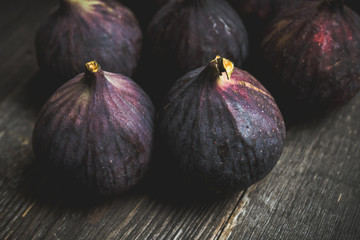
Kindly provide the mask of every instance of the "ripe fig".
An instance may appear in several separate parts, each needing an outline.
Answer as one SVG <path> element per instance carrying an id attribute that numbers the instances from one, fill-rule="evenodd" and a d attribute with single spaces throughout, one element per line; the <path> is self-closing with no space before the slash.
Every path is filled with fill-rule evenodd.
<path id="1" fill-rule="evenodd" d="M 324 0 L 320 1 L 304 1 L 299 3 L 278 15 L 271 25 L 269 30 L 262 43 L 262 50 L 269 79 L 264 83 L 277 100 L 284 114 L 290 116 L 309 116 L 332 109 L 333 107 L 348 101 L 356 94 L 360 87 L 360 17 L 345 5 L 342 0 Z"/>
<path id="2" fill-rule="evenodd" d="M 163 143 L 163 149 L 168 152 L 167 164 L 178 176 L 195 185 L 217 192 L 230 192 L 244 189 L 263 178 L 270 172 L 277 162 L 283 150 L 285 135 L 285 125 L 281 114 L 272 96 L 257 80 L 248 73 L 235 67 L 229 60 L 217 57 L 204 67 L 197 68 L 177 80 L 167 96 L 160 118 L 159 133 Z"/>
<path id="3" fill-rule="evenodd" d="M 131 188 L 141 180 L 147 171 L 151 155 L 153 140 L 153 128 L 154 108 L 149 98 L 145 93 L 136 83 L 126 76 L 101 70 L 100 66 L 95 61 L 87 62 L 85 72 L 78 75 L 61 86 L 44 105 L 36 120 L 33 132 L 33 149 L 36 160 L 40 165 L 74 177 L 80 183 L 86 185 L 89 189 L 102 195 L 111 195 L 119 193 Z"/>
<path id="4" fill-rule="evenodd" d="M 41 71 L 49 72 L 48 76 L 53 78 L 58 76 L 59 81 L 54 84 L 56 87 L 83 71 L 83 63 L 95 59 L 102 63 L 102 66 L 109 71 L 123 74 L 130 77 L 134 74 L 140 55 L 142 43 L 142 33 L 135 15 L 127 8 L 119 3 L 112 0 L 107 1 L 101 0 L 60 0 L 59 8 L 53 13 L 48 18 L 40 28 L 37 33 L 35 42 L 37 59 Z"/>
<path id="5" fill-rule="evenodd" d="M 217 55 L 221 55 L 233 61 L 236 66 L 240 66 L 248 54 L 248 42 L 247 33 L 239 16 L 225 0 L 177 0 L 166 3 L 155 15 L 149 24 L 148 33 L 152 62 L 166 70 L 166 79 L 161 84 L 167 91 L 176 79 L 189 71 L 206 64 Z"/>

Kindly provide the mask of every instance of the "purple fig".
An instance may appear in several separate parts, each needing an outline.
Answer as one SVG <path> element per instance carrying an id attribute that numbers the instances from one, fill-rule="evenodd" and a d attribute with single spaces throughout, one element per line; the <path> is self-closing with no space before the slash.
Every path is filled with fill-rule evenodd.
<path id="1" fill-rule="evenodd" d="M 83 71 L 83 63 L 95 59 L 102 63 L 102 67 L 108 71 L 120 73 L 130 77 L 134 74 L 140 57 L 142 42 L 142 33 L 135 15 L 127 8 L 121 4 L 112 0 L 60 0 L 60 5 L 58 9 L 48 17 L 47 21 L 40 28 L 37 33 L 35 42 L 37 59 L 41 71 L 48 72 L 50 76 L 59 78 L 59 82 L 53 85 L 58 86 Z"/>
<path id="2" fill-rule="evenodd" d="M 78 75 L 61 86 L 44 105 L 37 118 L 33 133 L 33 150 L 37 162 L 44 166 L 69 174 L 90 189 L 102 195 L 113 195 L 129 189 L 138 183 L 144 176 L 148 168 L 152 151 L 153 137 L 153 128 L 154 108 L 149 98 L 145 93 L 136 83 L 126 76 L 101 70 L 100 66 L 95 61 L 87 62 L 85 72 Z"/>
<path id="3" fill-rule="evenodd" d="M 149 43 L 152 53 L 151 55 L 157 65 L 161 65 L 166 68 L 171 76 L 181 76 L 189 71 L 206 64 L 217 55 L 221 55 L 228 58 L 233 61 L 236 66 L 240 66 L 248 54 L 248 40 L 246 31 L 242 21 L 238 15 L 225 0 L 180 0 L 178 1 L 170 1 L 163 6 L 155 15 L 151 21 L 148 29 Z"/>
<path id="4" fill-rule="evenodd" d="M 163 142 L 162 149 L 168 153 L 166 160 L 170 169 L 187 182 L 218 192 L 238 191 L 246 188 L 263 178 L 271 171 L 276 164 L 282 152 L 285 138 L 285 125 L 281 114 L 272 96 L 257 80 L 248 73 L 235 67 L 229 60 L 217 57 L 207 65 L 194 70 L 177 80 L 167 96 L 160 118 L 160 138 Z"/>
<path id="5" fill-rule="evenodd" d="M 262 43 L 262 51 L 268 75 L 264 79 L 264 83 L 274 95 L 283 111 L 284 115 L 294 116 L 311 115 L 331 109 L 350 100 L 356 94 L 360 88 L 360 17 L 349 8 L 345 6 L 342 0 L 324 0 L 320 1 L 306 1 L 300 2 L 287 10 L 280 13 L 273 21 Z"/>

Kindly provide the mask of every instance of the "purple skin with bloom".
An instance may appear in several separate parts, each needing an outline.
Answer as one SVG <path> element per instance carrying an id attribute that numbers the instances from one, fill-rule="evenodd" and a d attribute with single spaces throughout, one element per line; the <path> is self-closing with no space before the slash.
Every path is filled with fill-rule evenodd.
<path id="1" fill-rule="evenodd" d="M 101 63 L 103 68 L 111 72 L 120 73 L 127 76 L 132 77 L 136 69 L 140 55 L 142 44 L 142 33 L 135 15 L 127 8 L 118 2 L 111 0 L 106 1 L 100 0 L 60 0 L 60 5 L 58 9 L 48 17 L 47 21 L 41 26 L 37 33 L 35 42 L 37 59 L 41 71 L 48 72 L 50 76 L 55 76 L 59 77 L 59 81 L 58 86 L 83 71 L 83 64 L 94 59 Z"/>
<path id="2" fill-rule="evenodd" d="M 164 149 L 169 151 L 169 164 L 178 174 L 193 184 L 198 184 L 216 192 L 224 192 L 244 189 L 266 176 L 276 164 L 283 150 L 285 135 L 285 125 L 281 114 L 272 96 L 257 80 L 248 73 L 233 66 L 231 62 L 218 56 L 206 66 L 193 70 L 178 80 L 171 89 L 165 102 L 160 119 L 160 136 L 164 143 Z"/>
<path id="3" fill-rule="evenodd" d="M 68 173 L 90 189 L 102 195 L 113 195 L 124 191 L 134 186 L 142 179 L 148 169 L 153 143 L 153 128 L 154 108 L 150 99 L 136 83 L 123 75 L 102 71 L 96 61 L 88 62 L 86 72 L 80 74 L 60 87 L 46 103 L 43 107 L 36 121 L 33 133 L 33 149 L 36 161 L 59 171 Z"/>
<path id="4" fill-rule="evenodd" d="M 343 0 L 324 0 L 322 1 L 302 1 L 277 16 L 272 23 L 262 43 L 262 53 L 265 60 L 265 68 L 268 73 L 264 82 L 274 96 L 283 111 L 284 115 L 289 113 L 299 115 L 326 111 L 349 101 L 360 90 L 360 16 L 344 5 Z"/>
<path id="5" fill-rule="evenodd" d="M 216 55 L 220 55 L 229 59 L 237 66 L 241 65 L 248 55 L 248 36 L 242 21 L 236 12 L 226 1 L 212 0 L 182 0 L 180 1 L 171 1 L 158 11 L 150 22 L 148 30 L 149 44 L 152 52 L 151 56 L 156 58 L 163 67 L 169 69 L 168 74 L 177 78 L 194 69 L 203 66 L 213 59 Z"/>

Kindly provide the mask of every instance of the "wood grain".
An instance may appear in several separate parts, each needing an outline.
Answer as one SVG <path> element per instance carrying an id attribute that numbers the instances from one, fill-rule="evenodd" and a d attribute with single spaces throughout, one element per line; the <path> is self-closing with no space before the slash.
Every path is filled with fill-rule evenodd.
<path id="1" fill-rule="evenodd" d="M 245 191 L 219 197 L 199 196 L 195 193 L 178 192 L 148 177 L 136 188 L 120 196 L 106 199 L 98 198 L 80 190 L 69 181 L 58 180 L 58 176 L 50 176 L 34 164 L 31 142 L 31 135 L 36 116 L 46 97 L 41 94 L 41 77 L 38 73 L 33 46 L 33 40 L 36 30 L 49 11 L 56 5 L 57 1 L 36 0 L 29 2 L 22 0 L 15 0 L 5 4 L 0 11 L 0 108 L 0 239 L 360 239 L 360 94 L 347 104 L 322 117 L 288 126 L 285 149 L 277 165 L 267 177 Z"/>

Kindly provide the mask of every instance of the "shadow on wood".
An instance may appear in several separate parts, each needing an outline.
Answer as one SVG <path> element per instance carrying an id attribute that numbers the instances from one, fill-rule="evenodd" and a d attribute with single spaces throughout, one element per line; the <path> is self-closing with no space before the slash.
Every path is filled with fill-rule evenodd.
<path id="1" fill-rule="evenodd" d="M 66 209 L 89 209 L 110 200 L 99 196 L 90 192 L 71 178 L 71 177 L 45 169 L 35 164 L 32 164 L 23 170 L 18 187 L 19 193 L 24 195 L 24 199 L 32 198 L 42 205 L 49 205 L 50 207 L 59 206 Z"/>
<path id="2" fill-rule="evenodd" d="M 18 193 L 25 199 L 32 199 L 44 206 L 54 207 L 56 206 L 61 209 L 76 210 L 82 210 L 91 209 L 116 200 L 131 200 L 136 201 L 141 196 L 147 196 L 150 200 L 158 203 L 167 204 L 177 208 L 182 208 L 190 205 L 194 206 L 207 204 L 211 205 L 215 202 L 221 200 L 225 200 L 239 193 L 229 194 L 216 194 L 197 188 L 192 188 L 178 181 L 174 181 L 174 179 L 165 174 L 157 175 L 161 169 L 154 169 L 150 170 L 147 176 L 137 185 L 129 190 L 114 196 L 101 196 L 96 193 L 89 190 L 85 186 L 81 184 L 73 177 L 61 172 L 54 171 L 36 164 L 34 159 L 31 159 L 32 164 L 25 167 L 21 172 L 17 189 Z"/>

